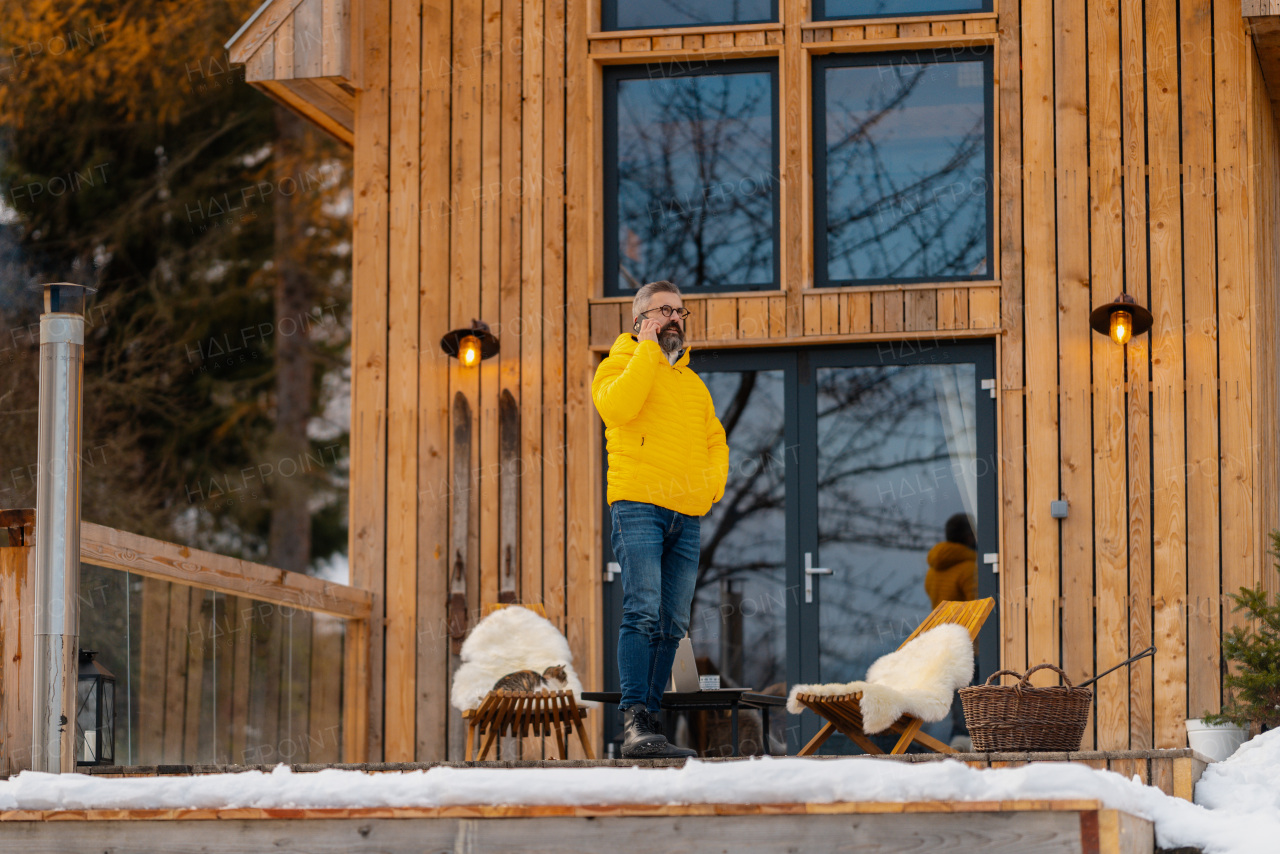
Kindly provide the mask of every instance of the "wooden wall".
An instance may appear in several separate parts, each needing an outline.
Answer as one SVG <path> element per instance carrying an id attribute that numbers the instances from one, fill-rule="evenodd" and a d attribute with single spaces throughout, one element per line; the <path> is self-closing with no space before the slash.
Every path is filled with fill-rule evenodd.
<path id="1" fill-rule="evenodd" d="M 840 24 L 810 23 L 808 0 L 780 0 L 779 24 L 601 34 L 597 3 L 584 0 L 371 0 L 363 5 L 363 89 L 357 97 L 351 531 L 352 584 L 373 590 L 386 627 L 375 624 L 370 759 L 427 760 L 460 752 L 461 722 L 448 706 L 449 653 L 444 613 L 450 566 L 463 554 L 470 623 L 497 594 L 500 544 L 518 543 L 520 598 L 542 603 L 567 634 L 585 684 L 601 688 L 600 433 L 588 388 L 599 355 L 629 322 L 629 300 L 602 297 L 601 79 L 608 64 L 775 55 L 780 63 L 781 291 L 689 298 L 692 342 L 728 346 L 981 336 L 995 340 L 999 359 L 1001 632 L 1004 667 L 1052 660 L 1080 679 L 1154 642 L 1158 656 L 1100 683 L 1091 742 L 1102 748 L 1182 746 L 1184 718 L 1217 707 L 1220 631 L 1231 619 L 1220 593 L 1258 579 L 1265 561 L 1264 532 L 1277 523 L 1276 421 L 1274 228 L 1280 208 L 1276 133 L 1238 5 L 1206 0 L 997 2 L 995 13 Z M 810 57 L 827 52 L 977 45 L 995 46 L 998 203 L 995 278 L 982 283 L 813 289 Z M 497 401 L 511 392 L 522 414 L 519 530 L 501 525 Z M 1124 290 L 1152 308 L 1156 327 L 1123 350 L 1088 330 L 1088 312 Z M 489 322 L 501 338 L 501 355 L 469 371 L 439 353 L 439 336 L 476 318 Z M 472 440 L 465 483 L 454 478 L 451 407 L 460 392 L 470 404 Z M 459 501 L 468 509 L 465 537 L 449 531 Z M 1049 501 L 1068 499 L 1068 519 L 1050 519 Z"/>
<path id="2" fill-rule="evenodd" d="M 593 415 L 581 371 L 589 359 L 585 301 L 572 305 L 566 292 L 565 221 L 566 100 L 581 101 L 582 80 L 566 80 L 566 2 L 381 0 L 365 4 L 364 79 L 356 110 L 351 556 L 353 583 L 376 592 L 375 612 L 386 614 L 385 627 L 374 625 L 369 756 L 404 761 L 462 754 L 462 721 L 448 705 L 449 639 L 445 608 L 449 569 L 458 553 L 464 554 L 469 625 L 474 625 L 484 603 L 497 601 L 500 540 L 516 542 L 520 598 L 544 603 L 553 620 L 567 632 L 581 673 L 598 673 L 598 587 L 565 584 L 570 561 L 582 567 L 595 524 L 583 520 L 582 480 L 567 482 L 566 461 L 581 458 L 589 440 L 569 448 L 565 436 L 589 434 Z M 515 396 L 521 416 L 518 531 L 499 531 L 498 400 L 504 390 Z M 469 370 L 441 354 L 440 337 L 475 318 L 487 321 L 501 340 L 501 355 Z M 460 392 L 470 404 L 471 447 L 463 482 L 454 479 L 451 404 Z M 450 537 L 450 513 L 464 501 L 468 517 L 465 537 Z M 578 502 L 577 526 L 570 527 L 567 506 Z M 572 384 L 565 353 L 577 354 Z"/>
<path id="3" fill-rule="evenodd" d="M 1003 187 L 1002 205 L 1017 197 L 1023 213 L 1022 255 L 1022 277 L 1004 275 L 1005 332 L 1002 350 L 1004 646 L 1005 667 L 1058 659 L 1074 679 L 1102 670 L 1154 642 L 1156 659 L 1105 679 L 1097 688 L 1097 747 L 1172 747 L 1185 745 L 1184 719 L 1218 708 L 1220 630 L 1233 619 L 1220 593 L 1256 581 L 1265 561 L 1265 532 L 1276 525 L 1274 441 L 1259 414 L 1274 405 L 1275 348 L 1259 324 L 1274 298 L 1274 266 L 1257 255 L 1261 233 L 1276 216 L 1259 202 L 1275 183 L 1274 125 L 1239 8 L 1236 4 L 1163 0 L 1111 3 L 1059 0 L 1053 4 L 1001 4 L 1001 34 L 1018 38 L 1021 75 L 1006 73 L 1001 82 L 1002 127 L 1015 97 L 1021 112 L 1021 146 L 1006 139 L 1001 153 L 1006 175 L 1021 173 L 1021 188 Z M 1088 311 L 1124 290 L 1152 309 L 1155 328 L 1122 350 L 1087 330 Z M 1048 517 L 1048 501 L 1061 497 L 1070 501 L 1070 516 L 1060 523 Z"/>

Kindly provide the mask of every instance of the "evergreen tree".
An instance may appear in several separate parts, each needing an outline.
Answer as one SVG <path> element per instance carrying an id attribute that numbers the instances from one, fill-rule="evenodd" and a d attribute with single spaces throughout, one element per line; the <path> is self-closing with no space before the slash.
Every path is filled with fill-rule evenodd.
<path id="1" fill-rule="evenodd" d="M 1223 678 L 1229 697 L 1220 714 L 1205 715 L 1204 721 L 1214 724 L 1229 723 L 1247 727 L 1255 721 L 1269 728 L 1280 726 L 1280 595 L 1269 603 L 1266 588 L 1261 583 L 1253 588 L 1241 588 L 1238 594 L 1229 594 L 1235 603 L 1234 612 L 1245 611 L 1250 619 L 1245 625 L 1234 626 L 1223 638 L 1224 660 L 1235 665 Z M 1277 557 L 1276 570 L 1280 573 L 1280 530 L 1270 533 L 1272 545 L 1271 555 Z"/>
<path id="2" fill-rule="evenodd" d="M 314 522 L 306 536 L 308 557 L 323 558 L 345 548 L 345 418 L 323 418 L 345 394 L 349 335 L 350 231 L 349 152 L 307 125 L 281 144 L 279 107 L 243 81 L 243 69 L 231 66 L 221 45 L 255 9 L 258 0 L 221 0 L 196 4 L 165 0 L 0 0 L 0 297 L 0 466 L 0 506 L 34 506 L 38 296 L 27 289 L 35 282 L 74 281 L 99 288 L 88 309 L 84 393 L 84 519 L 259 560 L 269 560 L 268 533 L 278 509 L 309 504 Z M 285 311 L 276 297 L 289 270 L 295 285 Z M 294 371 L 278 372 L 280 351 L 290 351 Z"/>

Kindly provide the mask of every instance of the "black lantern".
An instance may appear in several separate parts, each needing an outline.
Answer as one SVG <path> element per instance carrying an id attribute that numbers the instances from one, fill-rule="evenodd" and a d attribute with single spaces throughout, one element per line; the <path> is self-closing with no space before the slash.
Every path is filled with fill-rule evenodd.
<path id="1" fill-rule="evenodd" d="M 471 327 L 452 330 L 445 334 L 441 340 L 441 348 L 447 355 L 457 357 L 464 367 L 477 366 L 481 360 L 490 358 L 499 352 L 498 340 L 486 323 L 473 319 Z"/>
<path id="2" fill-rule="evenodd" d="M 1135 335 L 1140 335 L 1150 330 L 1153 324 L 1153 314 L 1127 293 L 1121 293 L 1113 302 L 1100 306 L 1092 311 L 1090 317 L 1091 328 L 1102 335 L 1106 335 L 1118 344 L 1125 345 Z"/>
<path id="3" fill-rule="evenodd" d="M 102 664 L 95 660 L 96 651 L 81 649 L 79 655 L 76 725 L 76 740 L 77 765 L 114 765 L 114 742 L 115 678 Z"/>

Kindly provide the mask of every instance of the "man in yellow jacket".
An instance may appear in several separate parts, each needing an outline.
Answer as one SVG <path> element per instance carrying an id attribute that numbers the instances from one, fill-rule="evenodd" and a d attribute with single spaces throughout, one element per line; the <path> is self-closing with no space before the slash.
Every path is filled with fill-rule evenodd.
<path id="1" fill-rule="evenodd" d="M 608 455 L 607 501 L 610 507 L 612 548 L 622 568 L 623 610 L 618 647 L 624 730 L 622 756 L 648 758 L 692 755 L 668 743 L 655 720 L 680 640 L 687 631 L 699 564 L 701 518 L 723 494 L 728 474 L 728 446 L 710 394 L 702 380 L 688 367 L 689 353 L 684 337 L 686 311 L 676 286 L 666 281 L 646 284 L 638 290 L 633 302 L 633 332 L 620 335 L 597 370 L 592 386 L 593 401 L 605 424 Z"/>

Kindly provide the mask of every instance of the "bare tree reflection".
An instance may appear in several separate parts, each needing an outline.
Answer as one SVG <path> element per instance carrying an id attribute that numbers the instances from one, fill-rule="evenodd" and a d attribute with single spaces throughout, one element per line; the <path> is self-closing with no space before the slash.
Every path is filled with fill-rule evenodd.
<path id="1" fill-rule="evenodd" d="M 776 181 L 773 160 L 772 76 L 768 71 L 662 77 L 665 67 L 655 67 L 653 78 L 618 81 L 619 271 L 621 287 L 634 288 L 646 281 L 669 279 L 685 287 L 771 283 L 773 279 L 774 235 L 773 196 Z"/>
<path id="2" fill-rule="evenodd" d="M 782 373 L 778 371 L 704 372 L 731 448 L 730 473 L 724 497 L 702 521 L 702 546 L 692 632 L 703 653 L 719 657 L 719 669 L 730 681 L 759 688 L 785 679 L 785 608 L 797 592 L 785 588 L 786 466 L 797 464 L 795 449 L 786 448 Z M 935 526 L 912 510 L 910 502 L 881 500 L 884 490 L 866 489 L 869 481 L 892 483 L 896 478 L 951 459 L 937 428 L 935 391 L 927 373 L 907 365 L 874 368 L 817 372 L 818 424 L 834 427 L 819 437 L 823 447 L 818 488 L 822 508 L 819 549 L 858 545 L 904 553 L 909 561 L 919 560 L 937 538 Z M 824 627 L 823 652 L 857 658 L 885 640 L 884 624 L 895 615 L 910 613 L 918 606 L 923 563 L 918 572 L 862 573 L 856 578 L 857 596 L 839 596 L 842 585 L 832 584 L 829 604 L 838 610 L 838 624 Z M 857 430 L 842 429 L 856 416 Z M 838 636 L 850 641 L 828 644 Z"/>
<path id="3" fill-rule="evenodd" d="M 973 87 L 971 78 L 981 81 L 982 65 L 977 61 L 929 64 L 901 62 L 876 66 L 826 68 L 826 227 L 828 276 L 833 280 L 986 275 L 988 271 L 986 117 L 981 86 Z M 934 88 L 954 89 L 973 88 L 969 101 L 939 106 Z M 931 127 L 930 116 L 937 111 L 962 124 Z"/>

